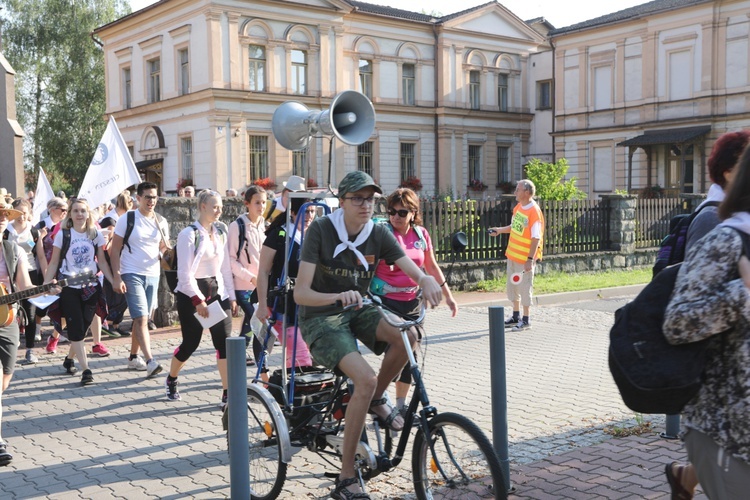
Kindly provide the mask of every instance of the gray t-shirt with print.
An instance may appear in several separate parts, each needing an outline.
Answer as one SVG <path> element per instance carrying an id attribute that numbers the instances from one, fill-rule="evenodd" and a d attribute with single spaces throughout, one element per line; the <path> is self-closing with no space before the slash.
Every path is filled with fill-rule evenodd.
<path id="1" fill-rule="evenodd" d="M 369 238 L 356 248 L 365 256 L 368 263 L 367 271 L 351 250 L 346 249 L 334 258 L 333 254 L 340 241 L 333 224 L 327 216 L 314 221 L 305 233 L 301 255 L 301 261 L 315 264 L 316 268 L 311 287 L 315 291 L 323 293 L 338 293 L 350 290 L 358 290 L 363 296 L 369 286 L 379 261 L 384 260 L 389 266 L 400 258 L 406 256 L 390 230 L 384 225 L 375 223 Z M 300 306 L 300 319 L 331 315 L 341 312 L 341 307 L 334 305 L 324 306 Z M 350 237 L 350 241 L 354 241 L 357 235 Z"/>

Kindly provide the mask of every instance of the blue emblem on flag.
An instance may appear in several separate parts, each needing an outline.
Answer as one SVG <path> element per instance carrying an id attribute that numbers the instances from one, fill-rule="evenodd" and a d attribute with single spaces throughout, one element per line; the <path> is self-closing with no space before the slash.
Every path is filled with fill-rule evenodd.
<path id="1" fill-rule="evenodd" d="M 92 165 L 101 165 L 107 160 L 108 156 L 108 149 L 104 143 L 99 143 L 93 159 L 92 161 Z"/>

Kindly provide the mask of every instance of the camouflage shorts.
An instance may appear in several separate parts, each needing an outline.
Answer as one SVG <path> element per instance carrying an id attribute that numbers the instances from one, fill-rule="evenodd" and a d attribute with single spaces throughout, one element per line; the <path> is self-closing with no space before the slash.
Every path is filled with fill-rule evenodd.
<path id="1" fill-rule="evenodd" d="M 330 369 L 335 369 L 343 357 L 352 352 L 359 352 L 356 340 L 360 341 L 376 354 L 381 355 L 389 344 L 376 340 L 376 330 L 381 319 L 380 314 L 375 307 L 365 307 L 359 310 L 348 310 L 336 315 L 324 316 L 302 319 L 301 328 L 303 338 L 308 345 L 315 363 L 322 365 Z"/>

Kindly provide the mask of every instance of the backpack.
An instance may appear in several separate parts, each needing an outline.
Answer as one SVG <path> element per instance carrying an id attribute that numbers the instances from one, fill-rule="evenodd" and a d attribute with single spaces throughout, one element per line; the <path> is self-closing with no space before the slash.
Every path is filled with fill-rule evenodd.
<path id="1" fill-rule="evenodd" d="M 247 243 L 246 239 L 245 226 L 244 220 L 242 215 L 235 219 L 238 225 L 239 235 L 239 242 L 237 251 L 236 258 L 239 259 L 243 249 L 243 247 L 246 251 L 246 243 Z M 249 253 L 247 256 L 249 263 L 250 259 Z"/>
<path id="2" fill-rule="evenodd" d="M 126 229 L 125 233 L 123 237 L 123 241 L 121 249 L 127 247 L 130 253 L 132 253 L 132 250 L 128 242 L 131 235 L 134 229 L 135 219 L 135 211 L 131 210 L 126 213 Z M 161 224 L 164 219 L 161 215 L 155 212 L 155 215 L 158 229 L 167 245 L 169 247 L 169 239 L 164 232 Z"/>
<path id="3" fill-rule="evenodd" d="M 635 412 L 654 414 L 679 414 L 685 405 L 696 395 L 702 384 L 702 379 L 710 338 L 685 344 L 673 345 L 667 342 L 662 330 L 666 308 L 670 301 L 681 264 L 676 264 L 665 268 L 641 291 L 635 299 L 615 312 L 615 322 L 610 332 L 609 368 L 626 406 Z M 750 255 L 750 235 L 738 230 L 742 238 L 744 255 Z"/>
<path id="4" fill-rule="evenodd" d="M 687 233 L 692 222 L 703 209 L 710 206 L 715 207 L 719 205 L 719 202 L 712 201 L 705 203 L 697 210 L 689 214 L 681 214 L 673 217 L 670 221 L 670 233 L 662 240 L 653 269 L 653 278 L 666 267 L 672 265 L 682 262 L 685 257 L 685 252 L 687 240 Z"/>
<path id="5" fill-rule="evenodd" d="M 178 283 L 177 271 L 178 265 L 178 261 L 176 249 L 172 252 L 172 256 L 170 264 L 170 269 L 164 271 L 167 284 L 170 291 L 174 294 Z M 196 224 L 191 224 L 189 227 L 193 228 L 194 246 L 194 256 L 196 255 L 200 246 L 200 232 Z M 217 230 L 224 244 L 226 244 L 226 235 L 225 224 L 218 222 L 214 222 L 213 225 Z"/>

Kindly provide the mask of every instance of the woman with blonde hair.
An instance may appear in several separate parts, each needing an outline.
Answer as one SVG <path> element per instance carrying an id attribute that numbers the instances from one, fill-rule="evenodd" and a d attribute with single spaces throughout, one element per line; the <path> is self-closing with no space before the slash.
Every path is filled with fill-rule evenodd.
<path id="1" fill-rule="evenodd" d="M 227 226 L 219 220 L 223 207 L 221 195 L 215 191 L 205 190 L 197 196 L 198 220 L 179 233 L 176 246 L 178 261 L 178 282 L 175 292 L 175 296 L 182 335 L 182 343 L 174 352 L 169 373 L 165 381 L 166 395 L 169 400 L 180 400 L 177 378 L 182 368 L 192 354 L 199 346 L 204 328 L 195 315 L 205 318 L 209 317 L 208 304 L 217 300 L 227 316 L 213 325 L 209 329 L 216 352 L 217 365 L 223 389 L 221 404 L 222 409 L 226 405 L 227 381 L 226 339 L 231 333 L 232 321 L 231 317 L 237 310 L 234 286 L 227 241 Z"/>
<path id="2" fill-rule="evenodd" d="M 124 190 L 115 198 L 115 207 L 111 210 L 102 218 L 102 223 L 107 218 L 112 218 L 112 225 L 116 224 L 120 217 L 129 211 L 133 209 L 133 200 L 129 190 Z"/>
<path id="3" fill-rule="evenodd" d="M 62 223 L 62 228 L 55 237 L 51 259 L 45 277 L 45 282 L 49 282 L 58 277 L 63 277 L 101 270 L 108 281 L 113 282 L 113 277 L 105 256 L 103 248 L 105 241 L 101 232 L 97 228 L 87 201 L 81 197 L 71 201 L 67 217 Z M 65 287 L 60 295 L 59 308 L 67 322 L 68 334 L 71 344 L 70 351 L 63 364 L 68 374 L 74 374 L 76 370 L 73 356 L 77 357 L 83 370 L 81 382 L 85 386 L 93 382 L 93 375 L 88 366 L 87 357 L 84 345 L 84 337 L 96 311 L 101 288 L 97 280 L 93 280 L 94 285 L 78 285 Z"/>

